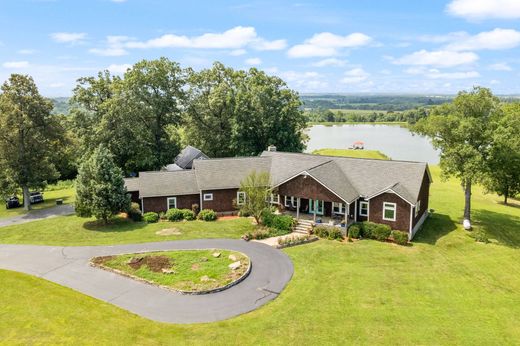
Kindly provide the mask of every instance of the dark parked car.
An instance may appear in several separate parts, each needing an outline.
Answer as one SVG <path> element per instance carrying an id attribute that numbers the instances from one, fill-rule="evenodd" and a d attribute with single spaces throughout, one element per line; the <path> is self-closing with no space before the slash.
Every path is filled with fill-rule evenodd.
<path id="1" fill-rule="evenodd" d="M 18 198 L 19 197 L 13 196 L 6 199 L 6 209 L 15 208 L 20 207 L 20 202 Z"/>
<path id="2" fill-rule="evenodd" d="M 30 192 L 30 203 L 33 204 L 37 203 L 41 203 L 44 201 L 43 196 L 44 195 L 40 192 Z"/>

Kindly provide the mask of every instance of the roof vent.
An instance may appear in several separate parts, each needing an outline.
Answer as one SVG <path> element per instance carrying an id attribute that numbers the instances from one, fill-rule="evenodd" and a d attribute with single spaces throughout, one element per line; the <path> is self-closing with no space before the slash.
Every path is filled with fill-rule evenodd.
<path id="1" fill-rule="evenodd" d="M 275 152 L 277 151 L 277 147 L 273 145 L 269 145 L 267 149 L 268 152 Z"/>

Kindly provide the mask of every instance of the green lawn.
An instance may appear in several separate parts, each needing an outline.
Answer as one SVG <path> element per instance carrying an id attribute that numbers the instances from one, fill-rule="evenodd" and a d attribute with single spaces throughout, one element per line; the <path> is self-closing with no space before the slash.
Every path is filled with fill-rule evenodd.
<path id="1" fill-rule="evenodd" d="M 331 156 L 342 156 L 358 158 L 386 159 L 386 160 L 390 159 L 389 157 L 379 151 L 375 150 L 365 150 L 343 149 L 317 149 L 312 152 L 312 154 Z"/>
<path id="2" fill-rule="evenodd" d="M 75 198 L 75 189 L 71 187 L 67 188 L 45 191 L 43 193 L 44 199 L 44 203 L 33 204 L 31 209 L 42 209 L 51 207 L 56 205 L 56 199 L 63 199 L 63 202 L 66 204 L 74 202 Z M 27 213 L 22 207 L 11 209 L 6 209 L 4 202 L 0 207 L 0 218 L 15 216 L 20 215 Z"/>
<path id="3" fill-rule="evenodd" d="M 0 243 L 7 244 L 17 244 L 60 245 L 68 246 L 83 245 L 94 245 L 121 244 L 170 240 L 210 238 L 238 238 L 254 228 L 250 219 L 242 218 L 221 220 L 210 222 L 199 221 L 161 222 L 153 224 L 148 224 L 144 222 L 134 222 L 127 219 L 116 219 L 106 226 L 93 220 L 72 215 L 32 222 L 28 224 L 14 225 L 0 228 Z M 160 235 L 155 232 L 173 228 L 177 229 L 181 234 Z"/>
<path id="4" fill-rule="evenodd" d="M 159 285 L 166 286 L 177 290 L 193 292 L 221 288 L 237 280 L 246 272 L 249 265 L 249 258 L 240 252 L 225 250 L 187 250 L 154 252 L 145 254 L 127 254 L 115 256 L 104 256 L 93 259 L 94 263 L 103 267 L 116 270 L 124 273 Z M 240 267 L 235 269 L 229 269 L 229 264 L 239 261 Z M 164 273 L 161 269 L 171 270 L 175 273 Z M 217 252 L 220 256 L 212 256 Z"/>
<path id="5" fill-rule="evenodd" d="M 309 126 L 318 125 L 330 126 L 339 125 L 363 125 L 361 124 L 368 125 L 393 125 L 404 126 L 408 126 L 407 122 L 402 122 L 396 121 L 392 122 L 388 121 L 364 122 L 358 122 L 346 121 L 344 122 L 307 122 L 308 127 Z"/>
<path id="6" fill-rule="evenodd" d="M 492 240 L 490 244 L 478 244 L 459 226 L 462 216 L 463 194 L 458 181 L 441 182 L 438 167 L 431 167 L 434 182 L 431 192 L 431 208 L 436 210 L 410 248 L 368 240 L 346 243 L 324 240 L 283 250 L 291 257 L 296 271 L 288 286 L 276 300 L 253 312 L 223 322 L 192 325 L 171 325 L 152 322 L 115 307 L 47 281 L 19 273 L 0 271 L 2 306 L 0 313 L 0 344 L 92 344 L 136 344 L 149 345 L 172 344 L 255 344 L 268 345 L 363 344 L 436 345 L 440 344 L 491 345 L 516 344 L 520 338 L 520 204 L 517 200 L 513 206 L 504 206 L 498 196 L 484 194 L 477 186 L 473 194 L 474 225 L 487 233 Z M 77 228 L 83 220 L 72 217 L 65 217 L 53 224 L 42 221 L 14 229 L 0 229 L 0 242 L 21 243 L 93 244 L 120 243 L 159 240 L 154 231 L 163 228 L 161 224 L 133 228 L 127 225 L 124 231 L 105 231 Z M 237 226 L 246 229 L 251 226 L 243 219 L 204 224 L 196 222 L 176 225 L 184 234 L 163 239 L 217 236 L 237 237 L 244 232 L 232 230 Z M 47 232 L 40 231 L 41 225 L 46 225 Z"/>

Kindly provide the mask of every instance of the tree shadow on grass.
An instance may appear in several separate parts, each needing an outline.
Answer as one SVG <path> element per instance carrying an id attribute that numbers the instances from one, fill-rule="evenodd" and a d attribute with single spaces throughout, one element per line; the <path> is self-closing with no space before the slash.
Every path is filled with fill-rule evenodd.
<path id="1" fill-rule="evenodd" d="M 444 214 L 432 213 L 425 221 L 422 227 L 416 234 L 412 242 L 419 243 L 423 243 L 433 245 L 437 244 L 437 241 L 451 232 L 456 230 L 457 226 L 454 222 L 449 216 Z"/>
<path id="2" fill-rule="evenodd" d="M 489 211 L 489 210 L 480 209 L 473 211 L 474 219 L 475 220 L 474 225 L 484 231 L 490 240 L 496 240 L 498 244 L 514 248 L 520 248 L 520 217 L 513 215 Z"/>
<path id="3" fill-rule="evenodd" d="M 118 217 L 112 219 L 106 224 L 101 220 L 86 221 L 83 225 L 84 229 L 97 232 L 110 233 L 115 233 L 135 231 L 136 230 L 141 229 L 147 226 L 147 223 L 143 222 L 135 222 L 129 219 Z"/>

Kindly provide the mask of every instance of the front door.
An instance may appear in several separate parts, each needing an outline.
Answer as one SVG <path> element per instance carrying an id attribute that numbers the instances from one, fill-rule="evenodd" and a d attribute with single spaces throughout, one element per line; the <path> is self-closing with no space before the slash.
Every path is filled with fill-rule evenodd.
<path id="1" fill-rule="evenodd" d="M 309 202 L 309 213 L 312 214 L 316 213 L 318 215 L 323 215 L 324 207 L 324 201 L 320 200 L 314 200 L 310 199 Z"/>

